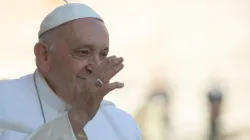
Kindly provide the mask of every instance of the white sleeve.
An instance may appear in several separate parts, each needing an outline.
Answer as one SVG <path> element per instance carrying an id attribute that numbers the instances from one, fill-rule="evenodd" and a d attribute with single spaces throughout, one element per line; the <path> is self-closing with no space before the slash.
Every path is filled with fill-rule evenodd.
<path id="1" fill-rule="evenodd" d="M 139 127 L 136 122 L 137 121 L 134 121 L 136 129 L 136 140 L 142 140 L 142 136 L 141 131 Z"/>
<path id="2" fill-rule="evenodd" d="M 72 128 L 68 118 L 68 114 L 67 113 L 43 125 L 34 132 L 29 135 L 25 140 L 61 140 L 77 140 L 75 136 Z"/>
<path id="3" fill-rule="evenodd" d="M 19 140 L 77 140 L 75 136 L 72 128 L 68 118 L 68 114 L 67 113 L 63 115 L 62 115 L 51 121 L 43 125 L 36 130 L 32 132 L 28 130 L 23 127 L 19 127 L 18 125 L 4 125 L 8 127 L 4 127 L 3 125 L 0 125 L 0 140 L 14 140 L 12 139 Z"/>

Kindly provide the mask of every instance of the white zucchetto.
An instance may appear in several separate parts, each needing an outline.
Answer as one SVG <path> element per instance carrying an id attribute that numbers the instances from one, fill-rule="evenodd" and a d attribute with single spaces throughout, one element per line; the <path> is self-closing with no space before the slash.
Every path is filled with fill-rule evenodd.
<path id="1" fill-rule="evenodd" d="M 39 37 L 44 33 L 54 28 L 70 21 L 82 18 L 95 18 L 100 20 L 103 21 L 103 20 L 93 9 L 88 6 L 84 4 L 78 3 L 68 3 L 70 4 L 65 4 L 56 8 L 50 13 L 45 17 L 40 26 L 40 29 L 38 35 Z"/>

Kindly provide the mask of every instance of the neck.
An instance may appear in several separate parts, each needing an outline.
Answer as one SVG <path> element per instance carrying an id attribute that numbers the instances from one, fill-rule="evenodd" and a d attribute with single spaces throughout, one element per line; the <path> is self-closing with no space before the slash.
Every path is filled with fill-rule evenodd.
<path id="1" fill-rule="evenodd" d="M 42 72 L 38 69 L 38 72 L 43 79 L 44 79 L 47 84 L 51 89 L 57 96 L 59 95 L 56 91 L 55 86 L 52 86 L 54 85 L 50 82 L 49 77 L 48 75 Z"/>

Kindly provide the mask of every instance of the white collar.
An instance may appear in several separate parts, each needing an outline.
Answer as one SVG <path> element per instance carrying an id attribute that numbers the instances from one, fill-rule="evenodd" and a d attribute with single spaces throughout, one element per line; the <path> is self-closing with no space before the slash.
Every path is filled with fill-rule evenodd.
<path id="1" fill-rule="evenodd" d="M 65 112 L 67 106 L 65 102 L 58 97 L 55 93 L 48 85 L 44 78 L 38 71 L 37 69 L 35 72 L 35 80 L 37 87 L 38 94 L 40 95 L 41 99 L 42 100 L 47 103 L 50 107 L 56 110 L 61 113 Z"/>

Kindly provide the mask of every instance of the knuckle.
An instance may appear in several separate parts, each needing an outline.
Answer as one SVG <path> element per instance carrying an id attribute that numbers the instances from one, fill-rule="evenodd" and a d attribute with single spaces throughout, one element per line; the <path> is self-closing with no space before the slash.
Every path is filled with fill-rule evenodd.
<path id="1" fill-rule="evenodd" d="M 102 77 L 100 78 L 103 83 L 107 83 L 108 81 L 108 79 L 106 75 L 102 75 L 104 76 L 100 76 Z"/>
<path id="2" fill-rule="evenodd" d="M 115 82 L 111 84 L 111 89 L 115 89 L 117 86 L 117 82 Z"/>
<path id="3" fill-rule="evenodd" d="M 112 58 L 108 58 L 107 61 L 107 63 L 110 63 L 111 59 Z"/>
<path id="4" fill-rule="evenodd" d="M 116 56 L 112 56 L 111 58 L 110 56 L 109 62 L 111 63 L 115 63 L 117 59 L 117 57 Z"/>
<path id="5" fill-rule="evenodd" d="M 115 67 L 115 72 L 119 72 L 123 67 L 123 65 L 118 65 L 120 66 Z"/>
<path id="6" fill-rule="evenodd" d="M 119 59 L 115 59 L 114 62 L 114 64 L 119 64 L 120 60 Z"/>
<path id="7" fill-rule="evenodd" d="M 112 59 L 111 60 L 112 65 L 113 64 L 117 62 L 117 60 L 118 59 L 114 58 Z"/>
<path id="8" fill-rule="evenodd" d="M 122 66 L 120 65 L 116 67 L 116 70 L 119 71 L 122 69 Z"/>
<path id="9" fill-rule="evenodd" d="M 118 58 L 114 55 L 111 56 L 112 59 L 116 58 Z"/>
<path id="10" fill-rule="evenodd" d="M 118 86 L 118 82 L 116 82 L 113 84 L 113 88 L 119 87 Z"/>
<path id="11" fill-rule="evenodd" d="M 118 73 L 120 69 L 121 68 L 117 67 L 113 69 L 113 74 L 117 73 L 117 71 Z"/>
<path id="12" fill-rule="evenodd" d="M 111 55 L 108 59 L 107 57 L 107 60 L 111 60 L 115 58 L 114 54 L 112 57 Z"/>

